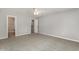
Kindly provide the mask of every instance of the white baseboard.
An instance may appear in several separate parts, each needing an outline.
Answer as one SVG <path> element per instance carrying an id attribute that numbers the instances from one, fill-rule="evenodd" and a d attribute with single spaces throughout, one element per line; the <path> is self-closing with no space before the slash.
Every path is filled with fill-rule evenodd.
<path id="1" fill-rule="evenodd" d="M 3 36 L 5 37 L 0 37 L 0 40 L 8 38 L 8 36 Z"/>
<path id="2" fill-rule="evenodd" d="M 24 33 L 26 34 L 21 34 L 15 36 L 20 36 L 29 34 L 31 33 Z"/>
<path id="3" fill-rule="evenodd" d="M 7 36 L 0 37 L 0 40 L 8 38 L 8 34 Z M 15 36 L 20 36 L 29 34 L 31 33 L 24 33 L 26 34 L 21 34 Z"/>
<path id="4" fill-rule="evenodd" d="M 49 34 L 43 33 L 39 33 L 41 34 L 51 36 L 63 39 L 67 40 L 74 41 L 79 43 L 79 40 L 68 38 L 62 36 L 58 36 Z"/>

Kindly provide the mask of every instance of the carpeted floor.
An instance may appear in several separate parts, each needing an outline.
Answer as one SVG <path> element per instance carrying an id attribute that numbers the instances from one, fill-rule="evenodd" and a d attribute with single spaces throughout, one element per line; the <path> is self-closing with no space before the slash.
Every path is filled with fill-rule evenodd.
<path id="1" fill-rule="evenodd" d="M 49 36 L 38 34 L 30 34 L 32 35 L 28 35 L 20 36 L 15 38 L 11 38 L 0 40 L 0 51 L 79 51 L 79 43 L 75 42 L 62 39 Z"/>

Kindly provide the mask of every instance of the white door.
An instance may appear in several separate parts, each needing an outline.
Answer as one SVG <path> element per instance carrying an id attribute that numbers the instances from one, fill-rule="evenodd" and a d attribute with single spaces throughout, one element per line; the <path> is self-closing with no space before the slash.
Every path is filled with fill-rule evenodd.
<path id="1" fill-rule="evenodd" d="M 38 33 L 38 19 L 35 19 L 34 22 L 34 33 Z"/>

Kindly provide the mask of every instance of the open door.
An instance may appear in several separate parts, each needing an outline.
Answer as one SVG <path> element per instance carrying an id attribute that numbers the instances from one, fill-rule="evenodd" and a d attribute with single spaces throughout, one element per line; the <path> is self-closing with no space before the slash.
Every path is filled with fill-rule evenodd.
<path id="1" fill-rule="evenodd" d="M 34 33 L 34 20 L 32 20 L 31 25 L 31 34 Z"/>
<path id="2" fill-rule="evenodd" d="M 34 22 L 34 33 L 38 33 L 38 19 L 35 19 Z"/>
<path id="3" fill-rule="evenodd" d="M 33 21 L 32 19 L 31 26 L 31 33 L 38 33 L 38 19 L 34 19 Z"/>
<path id="4" fill-rule="evenodd" d="M 8 20 L 8 38 L 15 37 L 15 17 L 10 17 L 9 15 Z"/>

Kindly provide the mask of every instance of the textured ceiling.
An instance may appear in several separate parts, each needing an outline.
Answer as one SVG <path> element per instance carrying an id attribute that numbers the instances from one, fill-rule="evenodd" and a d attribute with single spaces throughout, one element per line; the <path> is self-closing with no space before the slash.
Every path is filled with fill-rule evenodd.
<path id="1" fill-rule="evenodd" d="M 59 12 L 67 11 L 73 9 L 71 8 L 38 8 L 39 15 L 37 17 L 45 16 L 46 15 L 53 14 Z"/>
<path id="2" fill-rule="evenodd" d="M 58 12 L 69 10 L 72 8 L 37 8 L 39 14 L 37 14 L 39 15 L 34 17 L 39 17 L 47 15 L 53 13 L 51 14 Z M 24 13 L 28 15 L 29 13 L 29 15 L 33 15 L 33 8 L 0 8 L 0 12 L 1 11 L 13 12 L 20 13 Z"/>

